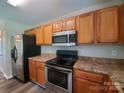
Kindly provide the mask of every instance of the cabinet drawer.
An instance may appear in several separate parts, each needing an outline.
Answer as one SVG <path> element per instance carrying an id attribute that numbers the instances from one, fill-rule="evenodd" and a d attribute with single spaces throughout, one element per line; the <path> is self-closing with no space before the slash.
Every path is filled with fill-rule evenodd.
<path id="1" fill-rule="evenodd" d="M 103 76 L 103 75 L 96 74 L 83 71 L 79 70 L 74 70 L 74 77 L 80 78 L 92 81 L 100 83 L 102 83 L 104 79 Z"/>
<path id="2" fill-rule="evenodd" d="M 42 69 L 46 68 L 45 67 L 45 64 L 41 62 L 37 61 L 36 64 L 37 64 L 37 68 Z"/>

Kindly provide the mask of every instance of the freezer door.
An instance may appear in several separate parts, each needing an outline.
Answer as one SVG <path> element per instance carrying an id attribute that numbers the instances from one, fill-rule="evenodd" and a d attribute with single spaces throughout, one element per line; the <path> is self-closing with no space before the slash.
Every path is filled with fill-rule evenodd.
<path id="1" fill-rule="evenodd" d="M 14 40 L 15 50 L 14 48 L 15 53 L 15 57 L 16 61 L 15 60 L 14 67 L 15 68 L 14 71 L 15 69 L 14 73 L 15 71 L 14 75 L 19 79 L 22 81 L 24 81 L 24 69 L 23 56 L 23 35 L 16 35 L 15 37 L 14 35 Z"/>

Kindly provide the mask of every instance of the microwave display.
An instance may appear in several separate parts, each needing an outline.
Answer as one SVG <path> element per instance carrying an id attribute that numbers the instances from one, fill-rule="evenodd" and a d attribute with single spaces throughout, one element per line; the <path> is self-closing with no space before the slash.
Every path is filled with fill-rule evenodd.
<path id="1" fill-rule="evenodd" d="M 77 41 L 76 40 L 75 34 L 70 34 L 69 37 L 69 43 L 73 43 Z"/>

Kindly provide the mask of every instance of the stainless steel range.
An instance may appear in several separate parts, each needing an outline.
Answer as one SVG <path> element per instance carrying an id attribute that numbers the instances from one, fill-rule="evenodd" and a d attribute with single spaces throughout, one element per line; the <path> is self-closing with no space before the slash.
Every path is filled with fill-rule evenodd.
<path id="1" fill-rule="evenodd" d="M 47 81 L 48 81 L 46 85 L 47 88 L 45 89 L 49 89 L 50 93 L 72 93 L 72 69 L 74 64 L 78 58 L 78 52 L 73 50 L 57 50 L 57 57 L 55 59 L 51 60 L 46 63 L 46 73 Z M 51 92 L 52 91 L 54 92 Z"/>

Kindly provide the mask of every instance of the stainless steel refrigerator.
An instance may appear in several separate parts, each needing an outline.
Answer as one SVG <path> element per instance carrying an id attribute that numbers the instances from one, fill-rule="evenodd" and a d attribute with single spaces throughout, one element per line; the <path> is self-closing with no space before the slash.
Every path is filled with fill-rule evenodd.
<path id="1" fill-rule="evenodd" d="M 35 36 L 20 35 L 16 35 L 12 37 L 12 44 L 11 48 L 12 46 L 11 53 L 11 57 L 12 63 L 13 73 L 14 77 L 23 82 L 25 82 L 29 81 L 29 77 L 28 62 L 28 57 L 36 56 L 41 54 L 41 48 L 40 46 L 36 46 L 36 41 Z"/>

